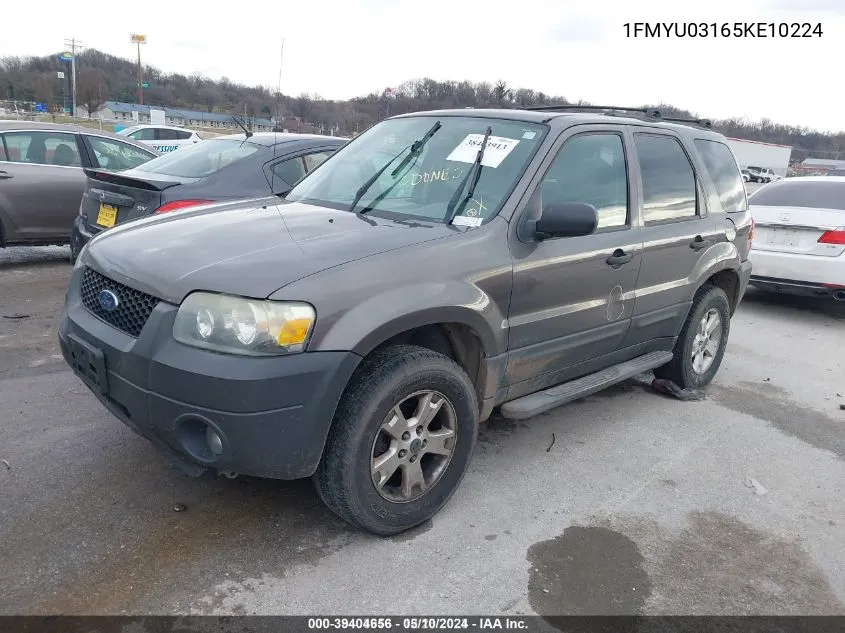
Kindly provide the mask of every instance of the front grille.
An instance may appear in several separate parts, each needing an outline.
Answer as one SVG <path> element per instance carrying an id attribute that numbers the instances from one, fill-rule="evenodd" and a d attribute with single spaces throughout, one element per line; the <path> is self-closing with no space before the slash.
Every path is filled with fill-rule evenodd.
<path id="1" fill-rule="evenodd" d="M 107 323 L 128 334 L 137 338 L 150 315 L 159 302 L 157 298 L 111 280 L 90 268 L 85 267 L 81 285 L 81 295 L 83 304 L 88 310 Z M 103 308 L 100 303 L 99 294 L 104 290 L 109 290 L 117 296 L 118 304 L 116 308 L 110 311 Z"/>

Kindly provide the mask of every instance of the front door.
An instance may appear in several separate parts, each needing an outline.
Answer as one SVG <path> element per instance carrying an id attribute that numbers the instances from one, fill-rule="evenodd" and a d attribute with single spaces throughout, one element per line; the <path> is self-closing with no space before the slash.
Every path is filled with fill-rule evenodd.
<path id="1" fill-rule="evenodd" d="M 695 273 L 709 247 L 716 243 L 717 229 L 714 218 L 708 212 L 703 187 L 690 158 L 692 148 L 686 149 L 680 137 L 661 129 L 633 128 L 634 159 L 641 192 L 643 227 L 643 254 L 630 331 L 625 341 L 626 346 L 665 339 L 667 346 L 680 331 L 700 281 Z"/>
<path id="2" fill-rule="evenodd" d="M 507 372 L 509 399 L 559 383 L 581 373 L 578 366 L 614 352 L 622 343 L 630 324 L 633 297 L 641 261 L 641 240 L 636 217 L 629 212 L 633 206 L 627 167 L 628 143 L 620 125 L 574 126 L 562 135 L 536 178 L 531 199 L 525 210 L 513 218 L 519 228 L 550 203 L 582 202 L 592 204 L 598 211 L 599 226 L 593 235 L 536 241 L 525 236 L 512 238 L 511 248 L 514 262 L 514 277 L 509 319 L 509 358 Z"/>
<path id="3" fill-rule="evenodd" d="M 77 214 L 86 183 L 86 178 L 81 167 L 81 161 L 76 135 L 71 133 L 35 131 L 11 131 L 0 134 L 0 139 L 5 149 L 6 161 L 0 161 L 0 168 L 4 173 L 0 183 L 0 198 L 8 224 L 6 238 L 10 241 L 36 241 L 56 239 L 60 240 L 69 239 L 74 219 Z"/>

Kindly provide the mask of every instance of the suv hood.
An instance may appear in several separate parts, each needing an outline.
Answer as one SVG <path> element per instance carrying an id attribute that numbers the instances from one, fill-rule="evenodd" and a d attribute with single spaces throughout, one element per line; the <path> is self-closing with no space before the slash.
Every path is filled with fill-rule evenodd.
<path id="1" fill-rule="evenodd" d="M 264 298 L 286 285 L 314 273 L 372 255 L 451 235 L 466 230 L 435 222 L 403 222 L 366 216 L 299 203 L 285 203 L 273 198 L 218 204 L 136 220 L 107 230 L 93 239 L 80 257 L 80 264 L 88 265 L 112 279 L 176 304 L 194 290 L 216 291 L 255 298 Z"/>

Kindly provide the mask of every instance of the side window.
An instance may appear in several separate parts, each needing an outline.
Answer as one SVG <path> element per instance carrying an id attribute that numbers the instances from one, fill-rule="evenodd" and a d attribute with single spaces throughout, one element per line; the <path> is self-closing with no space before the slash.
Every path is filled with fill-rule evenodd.
<path id="1" fill-rule="evenodd" d="M 166 129 L 166 128 L 155 129 L 156 135 L 156 140 L 176 140 L 179 138 L 177 130 Z"/>
<path id="2" fill-rule="evenodd" d="M 330 156 L 332 152 L 328 151 L 322 151 L 305 155 L 304 158 L 306 170 L 309 173 L 318 166 Z"/>
<path id="3" fill-rule="evenodd" d="M 697 186 L 694 170 L 680 142 L 675 137 L 639 133 L 634 136 L 641 172 L 643 192 L 643 210 L 645 223 L 685 219 L 697 216 Z"/>
<path id="4" fill-rule="evenodd" d="M 130 134 L 129 137 L 135 140 L 142 141 L 150 141 L 155 140 L 155 134 L 156 130 L 152 128 L 143 128 Z"/>
<path id="5" fill-rule="evenodd" d="M 724 210 L 729 213 L 740 212 L 747 210 L 747 199 L 742 177 L 730 148 L 726 145 L 717 141 L 697 139 L 694 143 L 717 190 Z"/>
<path id="6" fill-rule="evenodd" d="M 80 166 L 81 162 L 75 135 L 68 133 L 63 133 L 32 131 L 34 132 L 9 132 L 5 134 L 6 146 L 10 159 L 25 163 L 45 165 L 68 166 Z"/>
<path id="7" fill-rule="evenodd" d="M 568 139 L 558 153 L 541 183 L 542 205 L 553 203 L 586 203 L 595 207 L 599 217 L 598 230 L 623 227 L 628 224 L 628 181 L 622 137 L 614 133 L 584 133 Z"/>
<path id="8" fill-rule="evenodd" d="M 174 130 L 176 137 L 177 140 L 187 140 L 191 138 L 192 134 L 191 132 L 182 130 Z"/>
<path id="9" fill-rule="evenodd" d="M 297 157 L 277 163 L 271 166 L 271 170 L 276 176 L 280 178 L 288 184 L 292 186 L 306 174 L 305 166 L 301 157 Z"/>
<path id="10" fill-rule="evenodd" d="M 145 152 L 127 143 L 113 139 L 86 135 L 94 156 L 98 168 L 114 171 L 132 169 L 154 158 L 154 154 Z"/>

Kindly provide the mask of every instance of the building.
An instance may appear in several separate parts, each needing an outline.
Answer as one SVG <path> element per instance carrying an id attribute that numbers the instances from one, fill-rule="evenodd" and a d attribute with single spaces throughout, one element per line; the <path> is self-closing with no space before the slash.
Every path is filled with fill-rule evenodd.
<path id="1" fill-rule="evenodd" d="M 109 121 L 115 121 L 129 125 L 140 123 L 150 123 L 150 110 L 160 110 L 164 112 L 165 124 L 182 127 L 194 127 L 214 129 L 236 132 L 241 130 L 240 126 L 232 119 L 232 115 L 226 114 L 174 108 L 163 106 L 154 106 L 111 101 L 107 101 L 102 107 L 95 112 L 94 117 Z M 273 121 L 265 118 L 249 118 L 253 131 L 272 131 L 274 127 Z"/>
<path id="2" fill-rule="evenodd" d="M 786 177 L 792 150 L 791 146 L 773 144 L 734 138 L 728 138 L 728 143 L 735 156 L 740 168 L 744 169 L 750 166 L 771 169 L 775 174 Z"/>
<path id="3" fill-rule="evenodd" d="M 823 174 L 835 168 L 845 168 L 845 160 L 821 159 L 807 158 L 801 162 L 799 166 L 795 166 L 795 171 L 805 174 Z"/>

